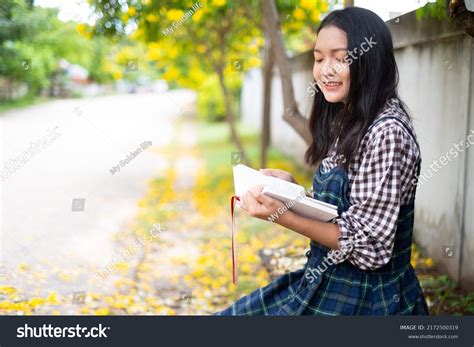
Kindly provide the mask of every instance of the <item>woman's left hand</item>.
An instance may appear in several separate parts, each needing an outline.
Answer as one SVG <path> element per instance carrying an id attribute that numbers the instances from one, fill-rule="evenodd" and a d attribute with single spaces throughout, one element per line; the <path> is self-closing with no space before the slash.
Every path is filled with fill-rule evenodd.
<path id="1" fill-rule="evenodd" d="M 264 187 L 262 185 L 254 187 L 244 194 L 241 200 L 240 205 L 250 216 L 261 219 L 268 219 L 271 215 L 276 213 L 279 218 L 281 214 L 277 210 L 284 207 L 284 204 L 280 201 L 276 199 L 270 197 L 263 194 L 262 191 Z M 274 221 L 278 222 L 278 218 Z"/>

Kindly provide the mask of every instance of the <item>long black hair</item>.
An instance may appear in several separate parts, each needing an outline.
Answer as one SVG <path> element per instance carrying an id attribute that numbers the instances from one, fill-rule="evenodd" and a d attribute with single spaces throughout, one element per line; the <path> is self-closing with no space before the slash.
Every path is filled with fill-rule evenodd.
<path id="1" fill-rule="evenodd" d="M 312 142 L 306 152 L 305 160 L 309 165 L 313 165 L 323 159 L 337 140 L 336 152 L 338 165 L 348 170 L 351 162 L 366 131 L 383 107 L 388 99 L 393 98 L 400 100 L 400 106 L 409 116 L 403 103 L 398 96 L 397 89 L 399 77 L 393 49 L 393 44 L 390 31 L 384 21 L 377 15 L 369 10 L 356 7 L 351 7 L 331 12 L 322 22 L 317 32 L 318 34 L 324 27 L 335 26 L 347 34 L 348 52 L 352 53 L 346 57 L 350 72 L 350 84 L 348 96 L 346 103 L 328 103 L 318 85 L 314 97 L 309 126 L 312 136 Z M 365 52 L 361 50 L 361 45 L 370 41 L 374 44 Z"/>

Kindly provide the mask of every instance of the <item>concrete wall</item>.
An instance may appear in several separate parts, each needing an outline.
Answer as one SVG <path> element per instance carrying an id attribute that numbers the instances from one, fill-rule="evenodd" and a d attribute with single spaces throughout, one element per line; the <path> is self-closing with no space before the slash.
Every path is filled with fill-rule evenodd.
<path id="1" fill-rule="evenodd" d="M 396 56 L 400 72 L 400 94 L 409 107 L 413 115 L 415 127 L 421 144 L 423 160 L 422 171 L 416 204 L 416 239 L 452 278 L 462 282 L 462 286 L 474 288 L 474 230 L 471 215 L 473 211 L 472 200 L 474 194 L 472 168 L 474 148 L 468 148 L 468 136 L 474 124 L 473 92 L 472 84 L 474 80 L 473 59 L 473 38 L 465 34 L 462 29 L 445 21 L 441 22 L 433 19 L 416 20 L 414 12 L 402 17 L 398 23 L 392 21 L 388 23 L 394 38 Z"/>
<path id="2" fill-rule="evenodd" d="M 468 136 L 474 128 L 474 40 L 459 27 L 446 21 L 431 19 L 417 20 L 413 11 L 393 21 L 387 22 L 393 35 L 396 57 L 400 73 L 400 95 L 409 107 L 422 151 L 422 176 L 416 200 L 415 239 L 439 265 L 441 270 L 466 288 L 474 290 L 474 144 L 468 148 Z M 302 162 L 306 145 L 282 119 L 283 109 L 280 80 L 275 69 L 273 82 L 271 126 L 272 144 Z M 292 59 L 293 79 L 296 97 L 302 113 L 309 117 L 312 98 L 306 90 L 312 80 L 313 52 L 306 52 Z M 260 130 L 261 120 L 262 90 L 261 71 L 255 70 L 249 72 L 243 87 L 242 110 L 244 122 L 251 124 Z M 474 143 L 473 135 L 470 141 Z"/>

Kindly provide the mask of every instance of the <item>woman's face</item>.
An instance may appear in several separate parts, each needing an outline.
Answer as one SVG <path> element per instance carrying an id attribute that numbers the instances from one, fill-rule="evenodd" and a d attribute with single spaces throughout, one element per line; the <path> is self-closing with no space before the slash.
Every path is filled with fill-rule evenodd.
<path id="1" fill-rule="evenodd" d="M 347 36 L 345 32 L 334 26 L 328 26 L 321 29 L 317 37 L 314 53 L 315 61 L 313 70 L 313 74 L 315 79 L 323 93 L 326 100 L 331 103 L 337 103 L 341 102 L 345 103 L 348 97 L 350 84 L 350 77 L 348 61 L 346 57 L 348 52 L 347 43 Z"/>

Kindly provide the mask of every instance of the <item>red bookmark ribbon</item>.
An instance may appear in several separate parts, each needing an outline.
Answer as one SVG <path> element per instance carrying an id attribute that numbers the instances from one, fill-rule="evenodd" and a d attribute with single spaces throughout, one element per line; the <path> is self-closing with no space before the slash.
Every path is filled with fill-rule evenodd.
<path id="1" fill-rule="evenodd" d="M 235 286 L 237 279 L 236 257 L 235 231 L 235 219 L 234 210 L 236 202 L 236 201 L 240 201 L 240 197 L 233 195 L 231 198 L 231 207 L 232 229 L 232 281 Z"/>

